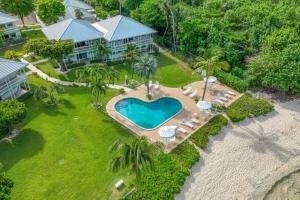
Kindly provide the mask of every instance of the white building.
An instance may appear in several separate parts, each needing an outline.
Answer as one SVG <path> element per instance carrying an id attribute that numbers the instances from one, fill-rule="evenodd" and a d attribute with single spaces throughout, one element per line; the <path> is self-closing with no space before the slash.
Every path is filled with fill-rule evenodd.
<path id="1" fill-rule="evenodd" d="M 75 45 L 73 54 L 66 55 L 64 61 L 67 63 L 77 63 L 97 59 L 97 54 L 95 44 L 97 40 L 101 40 L 105 42 L 107 46 L 112 52 L 108 59 L 111 60 L 118 60 L 123 59 L 125 49 L 128 44 L 136 44 L 140 52 L 153 52 L 153 36 L 156 32 L 156 31 L 130 18 L 119 15 L 114 17 L 91 24 L 87 21 L 75 19 L 68 19 L 58 23 L 49 26 L 42 29 L 42 30 L 49 40 L 63 40 L 70 39 L 74 41 Z"/>
<path id="2" fill-rule="evenodd" d="M 25 71 L 24 69 L 27 65 L 27 63 L 18 62 L 10 60 L 0 58 L 0 100 L 2 100 L 10 98 L 14 99 L 20 94 L 21 88 L 22 84 L 23 85 L 25 89 L 30 90 L 29 84 L 27 83 Z"/>
<path id="3" fill-rule="evenodd" d="M 18 18 L 7 14 L 2 12 L 0 12 L 0 28 L 4 30 L 4 35 L 2 37 L 5 39 L 19 39 L 21 38 L 21 34 L 19 29 L 16 24 L 16 23 L 18 20 Z"/>
<path id="4" fill-rule="evenodd" d="M 63 3 L 65 7 L 65 14 L 64 19 L 69 19 L 69 18 L 73 19 L 77 19 L 76 12 L 80 12 L 82 16 L 81 15 L 81 19 L 87 20 L 92 22 L 96 21 L 96 16 L 94 8 L 90 5 L 82 1 L 76 0 L 64 0 Z"/>

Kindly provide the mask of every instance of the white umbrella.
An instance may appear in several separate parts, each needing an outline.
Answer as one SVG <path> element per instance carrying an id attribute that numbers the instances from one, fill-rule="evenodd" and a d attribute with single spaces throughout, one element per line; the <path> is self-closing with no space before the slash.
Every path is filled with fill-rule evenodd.
<path id="1" fill-rule="evenodd" d="M 158 132 L 160 136 L 163 140 L 164 142 L 168 143 L 171 139 L 175 137 L 176 130 L 176 126 L 165 126 L 161 127 L 158 131 Z"/>
<path id="2" fill-rule="evenodd" d="M 213 83 L 217 81 L 217 78 L 213 76 L 210 76 L 208 79 L 208 83 Z"/>
<path id="3" fill-rule="evenodd" d="M 198 107 L 200 111 L 208 110 L 212 108 L 212 104 L 210 102 L 206 101 L 200 101 L 197 103 L 197 107 Z"/>

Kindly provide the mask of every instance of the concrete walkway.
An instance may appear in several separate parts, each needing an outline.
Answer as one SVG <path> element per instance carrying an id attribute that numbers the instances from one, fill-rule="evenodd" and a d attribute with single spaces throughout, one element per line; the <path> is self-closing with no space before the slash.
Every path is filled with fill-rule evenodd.
<path id="1" fill-rule="evenodd" d="M 27 69 L 28 68 L 34 73 L 35 73 L 41 78 L 47 81 L 58 84 L 64 86 L 79 86 L 88 87 L 88 84 L 86 83 L 80 83 L 76 82 L 64 81 L 51 77 L 43 72 L 32 64 L 33 63 L 30 63 L 26 60 L 24 58 L 20 58 L 20 62 L 28 63 Z M 127 92 L 131 91 L 132 89 L 129 88 L 124 86 L 118 85 L 108 84 L 108 87 L 114 89 L 123 89 Z"/>

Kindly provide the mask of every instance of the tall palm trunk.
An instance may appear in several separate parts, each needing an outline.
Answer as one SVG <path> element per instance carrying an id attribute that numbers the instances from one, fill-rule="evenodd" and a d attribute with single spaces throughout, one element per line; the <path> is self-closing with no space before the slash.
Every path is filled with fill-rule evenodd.
<path id="1" fill-rule="evenodd" d="M 205 96 L 207 87 L 208 79 L 208 77 L 206 77 L 205 85 L 204 90 L 202 97 L 202 101 L 204 101 Z"/>
<path id="2" fill-rule="evenodd" d="M 169 8 L 170 10 L 172 21 L 172 25 L 173 39 L 173 46 L 175 53 L 176 51 L 176 26 L 175 15 L 174 11 L 172 7 Z"/>
<path id="3" fill-rule="evenodd" d="M 25 27 L 25 24 L 23 15 L 22 15 L 20 16 L 19 16 L 22 22 L 23 27 Z"/>

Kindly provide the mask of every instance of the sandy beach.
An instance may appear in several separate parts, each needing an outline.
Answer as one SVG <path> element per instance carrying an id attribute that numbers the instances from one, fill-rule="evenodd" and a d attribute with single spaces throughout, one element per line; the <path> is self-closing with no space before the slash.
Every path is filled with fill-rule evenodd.
<path id="1" fill-rule="evenodd" d="M 191 176 L 187 178 L 180 194 L 176 195 L 175 199 L 180 200 L 184 199 L 191 200 L 220 199 L 224 200 L 231 199 L 263 199 L 265 195 L 277 181 L 297 170 L 300 169 L 300 99 L 283 103 L 275 102 L 275 111 L 265 116 L 246 120 L 237 124 L 231 125 L 223 129 L 219 135 L 211 139 L 207 149 L 203 150 L 199 150 L 201 155 L 201 160 L 193 167 Z"/>

